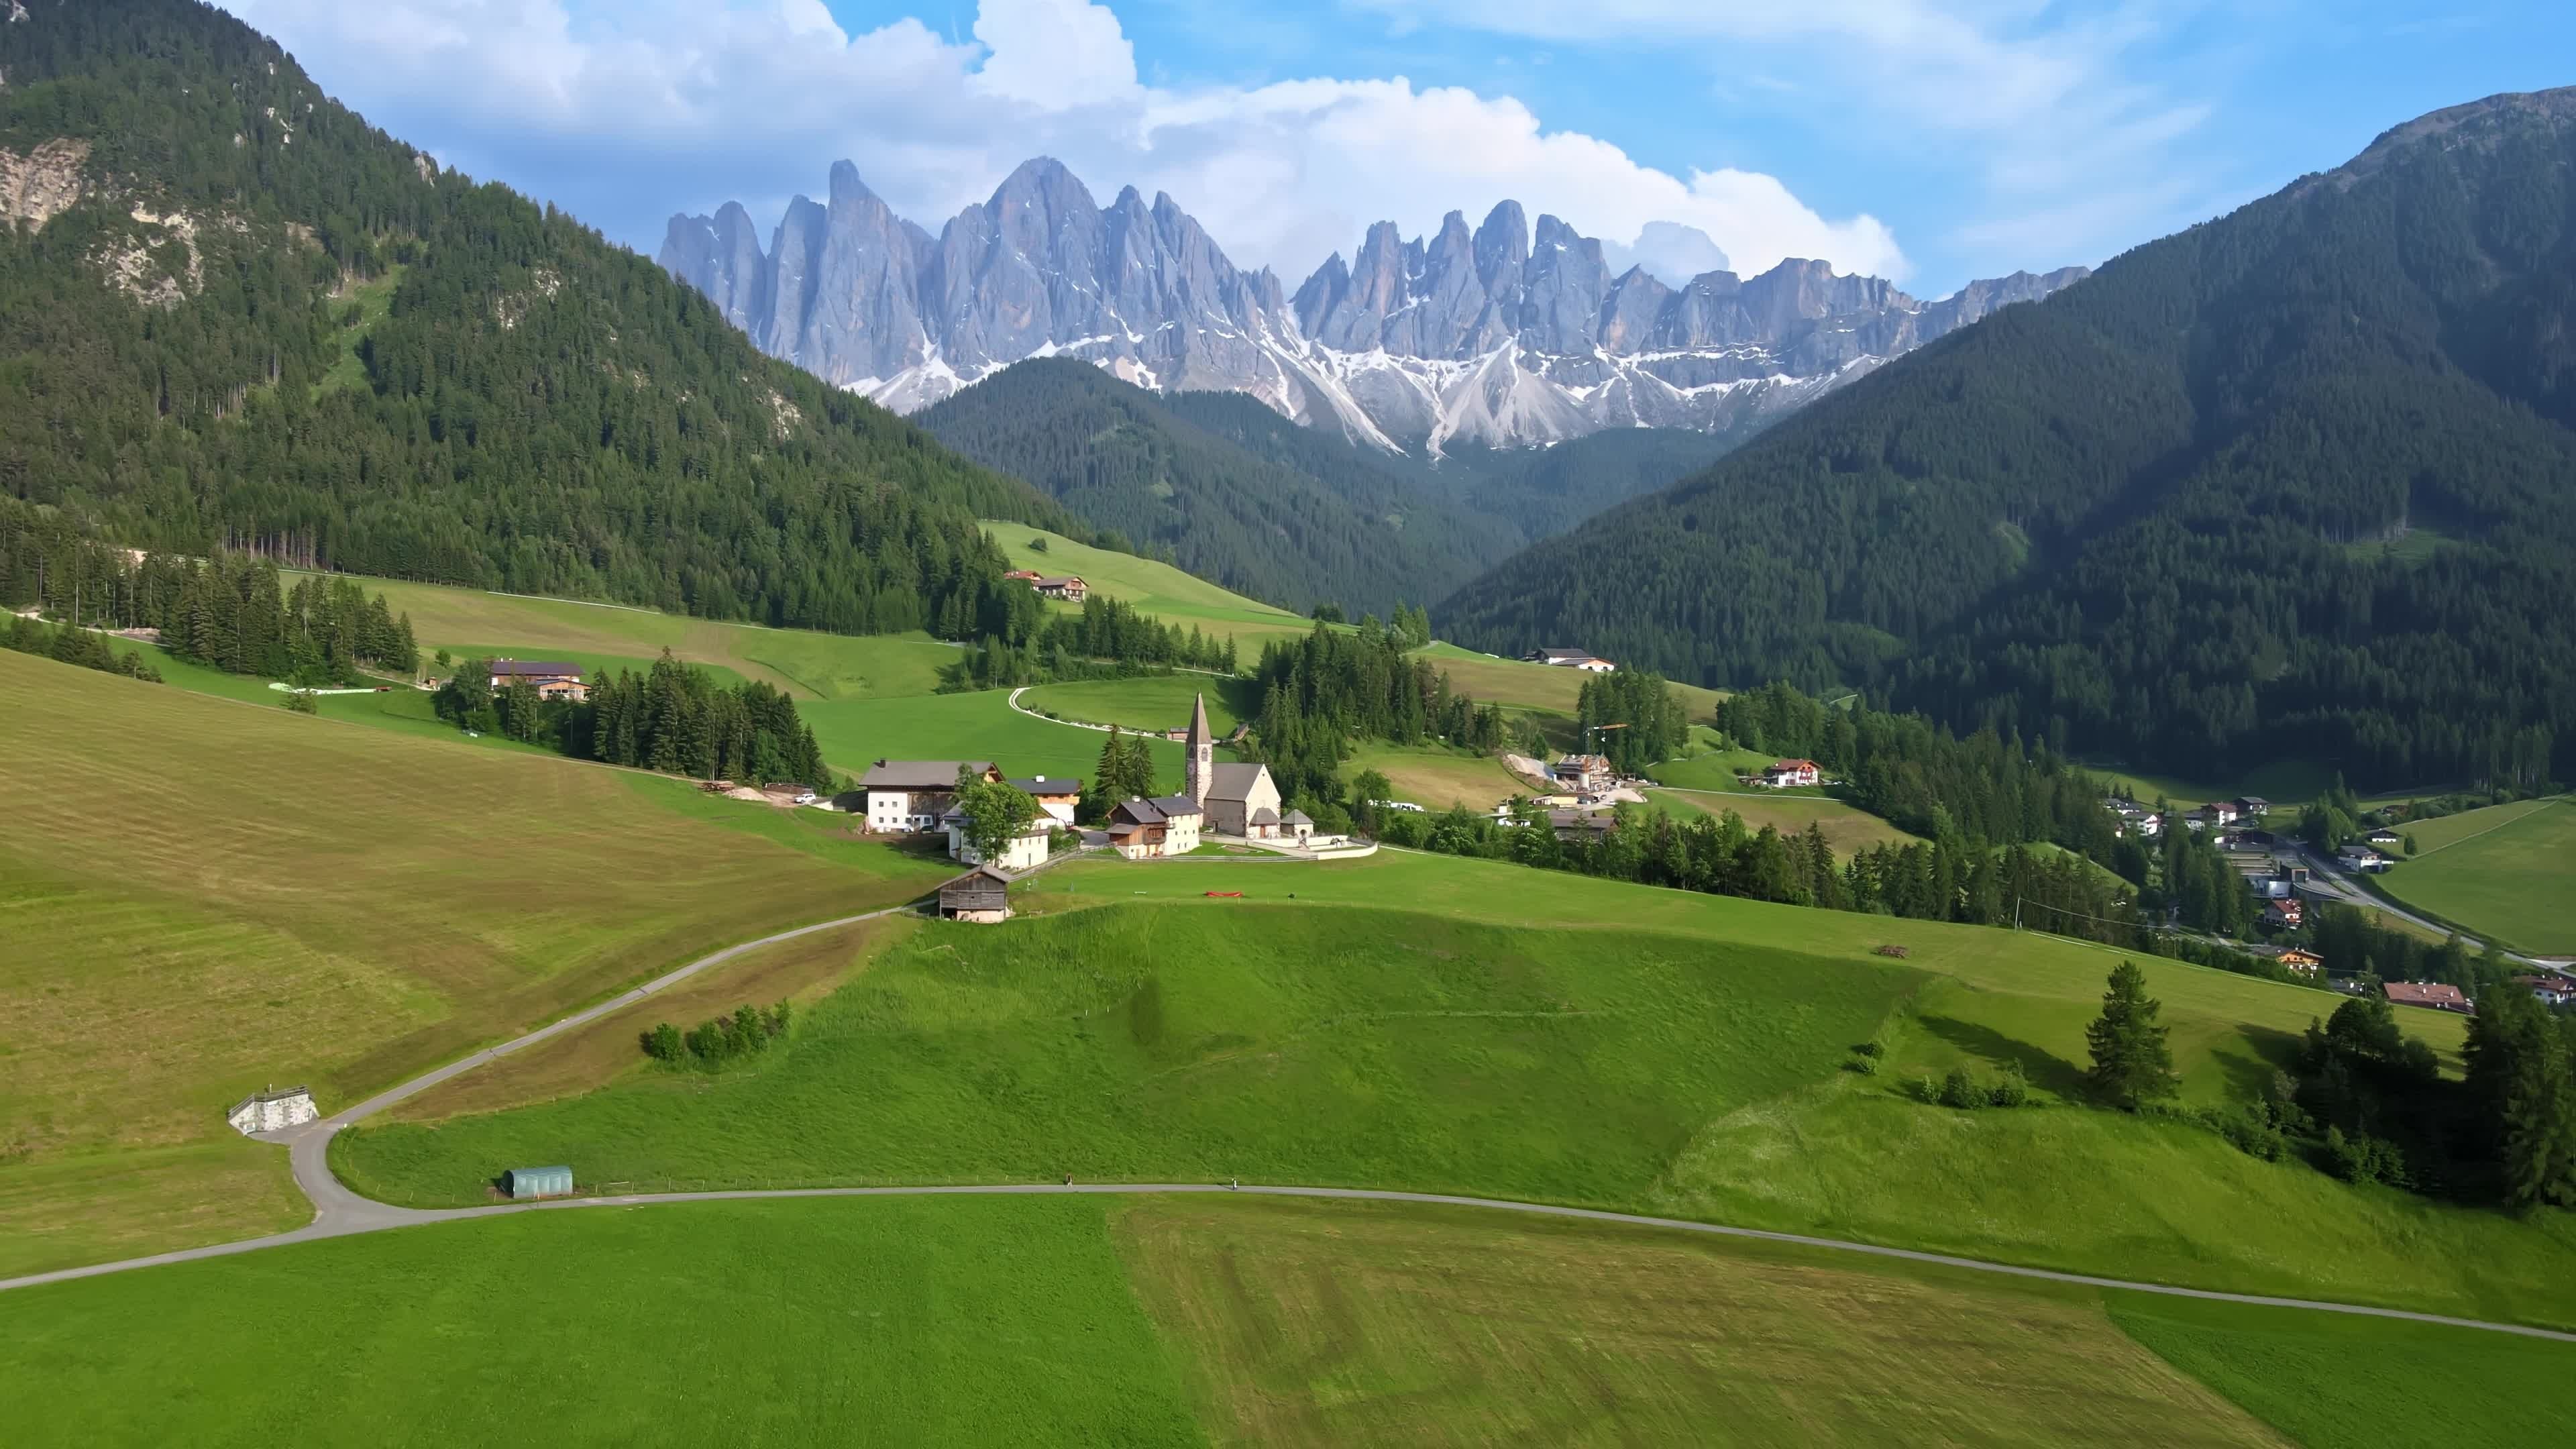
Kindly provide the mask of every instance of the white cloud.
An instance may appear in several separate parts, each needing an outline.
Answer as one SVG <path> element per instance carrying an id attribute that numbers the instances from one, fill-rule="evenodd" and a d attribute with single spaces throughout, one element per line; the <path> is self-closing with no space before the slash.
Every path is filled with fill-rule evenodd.
<path id="1" fill-rule="evenodd" d="M 1789 256 L 1824 257 L 1842 270 L 1901 276 L 1907 263 L 1890 230 L 1870 215 L 1826 219 L 1770 176 L 1717 165 L 1680 176 L 1640 164 L 1607 140 L 1548 128 L 1519 100 L 1391 78 L 1307 78 L 1251 88 L 1159 86 L 1140 82 L 1132 46 L 1109 9 L 1077 0 L 983 0 L 970 40 L 944 38 L 912 18 L 846 37 L 816 0 L 686 4 L 673 0 L 373 0 L 222 0 L 235 13 L 278 36 L 332 92 L 454 165 L 550 196 L 619 238 L 648 249 L 659 241 L 662 216 L 740 198 L 766 226 L 792 191 L 819 192 L 827 163 L 845 156 L 894 208 L 933 230 L 1031 154 L 1057 155 L 1107 201 L 1123 183 L 1172 194 L 1241 265 L 1275 265 L 1291 284 L 1379 218 L 1422 232 L 1453 207 L 1475 219 L 1505 197 L 1605 238 L 1635 238 L 1657 221 L 1693 229 L 1747 272 Z"/>
<path id="2" fill-rule="evenodd" d="M 1950 161 L 1964 152 L 1968 176 L 1983 190 L 1967 235 L 2009 236 L 2040 247 L 2084 249 L 2139 237 L 2129 231 L 2154 209 L 2121 201 L 2121 193 L 2143 186 L 2162 194 L 2182 191 L 2166 179 L 2182 141 L 2212 115 L 2206 99 L 2177 91 L 2209 80 L 2189 64 L 2160 67 L 2180 80 L 2161 84 L 2138 80 L 2149 55 L 2187 34 L 2207 0 L 1804 0 L 1788 4 L 1702 0 L 1348 0 L 1406 30 L 1434 23 L 1551 44 L 1645 48 L 1672 65 L 1696 64 L 1721 81 L 1831 98 L 1832 112 L 1852 120 L 1872 143 Z"/>

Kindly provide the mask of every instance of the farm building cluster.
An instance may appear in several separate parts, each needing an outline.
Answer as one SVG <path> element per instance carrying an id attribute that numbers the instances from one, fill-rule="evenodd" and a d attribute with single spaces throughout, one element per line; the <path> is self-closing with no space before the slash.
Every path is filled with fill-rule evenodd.
<path id="1" fill-rule="evenodd" d="M 1080 779 L 1039 775 L 1012 778 L 992 760 L 877 760 L 837 806 L 861 814 L 874 835 L 946 833 L 949 855 L 972 869 L 940 890 L 940 911 L 953 920 L 992 921 L 1008 916 L 1007 889 L 1012 879 L 1047 862 L 1058 835 L 1074 831 L 1084 785 Z M 1183 786 L 1175 795 L 1130 798 L 1113 804 L 1096 840 L 1127 860 L 1144 860 L 1187 855 L 1209 839 L 1297 848 L 1316 843 L 1316 823 L 1304 811 L 1287 807 L 1267 764 L 1215 762 L 1213 732 L 1202 695 L 1186 728 L 1177 732 L 1185 748 Z M 1038 809 L 1026 826 L 989 856 L 972 840 L 972 816 L 959 800 L 960 781 L 1006 784 L 1031 797 Z"/>

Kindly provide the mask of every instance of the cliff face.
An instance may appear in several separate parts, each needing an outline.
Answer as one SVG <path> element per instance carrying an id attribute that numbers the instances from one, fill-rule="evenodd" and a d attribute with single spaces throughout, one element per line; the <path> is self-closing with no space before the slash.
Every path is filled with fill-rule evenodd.
<path id="1" fill-rule="evenodd" d="M 1193 218 L 1162 194 L 1150 206 L 1130 187 L 1104 209 L 1062 164 L 1042 158 L 1023 164 L 981 205 L 966 208 L 933 239 L 871 194 L 847 161 L 833 167 L 828 207 L 797 197 L 762 251 L 748 214 L 731 202 L 711 217 L 673 217 L 659 258 L 770 352 L 900 410 L 920 409 L 1024 357 L 1074 355 L 1148 389 L 1244 391 L 1284 414 L 1387 448 L 1436 452 L 1452 442 L 1507 446 L 1548 443 L 1619 425 L 1725 430 L 1794 406 L 2010 301 L 2034 300 L 2084 275 L 2082 268 L 1980 282 L 1927 306 L 1875 277 L 1836 276 L 1824 262 L 1789 260 L 1751 279 L 1712 270 L 1675 289 L 1635 265 L 1614 272 L 1599 241 L 1505 200 L 1473 230 L 1453 211 L 1432 238 L 1405 239 L 1391 221 L 1372 226 L 1348 262 L 1336 253 L 1289 297 L 1271 273 L 1238 270 Z"/>

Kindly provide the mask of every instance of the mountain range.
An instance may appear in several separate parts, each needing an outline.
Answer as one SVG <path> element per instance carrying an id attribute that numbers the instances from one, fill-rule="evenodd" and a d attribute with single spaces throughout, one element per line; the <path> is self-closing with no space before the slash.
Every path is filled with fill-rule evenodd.
<path id="1" fill-rule="evenodd" d="M 2281 759 L 2327 760 L 2376 783 L 2576 779 L 2576 295 L 2576 89 L 2488 98 L 2395 127 L 2348 164 L 2110 261 L 2085 283 L 1955 333 L 1772 427 L 1701 474 L 1540 543 L 1434 608 L 1435 623 L 1463 643 L 1498 651 L 1569 643 L 1712 686 L 1742 686 L 1784 676 L 1812 689 L 1861 686 L 1965 727 L 1988 724 L 2084 753 L 2201 778 Z"/>
<path id="2" fill-rule="evenodd" d="M 1024 358 L 1071 355 L 1148 390 L 1245 392 L 1283 415 L 1383 449 L 1439 456 L 1457 448 L 1548 444 L 1619 426 L 1743 432 L 2010 303 L 2042 298 L 2086 274 L 2081 267 L 1977 282 L 1928 304 L 1877 278 L 1835 275 L 1826 263 L 1791 259 L 1749 279 L 1718 269 L 1672 287 L 1636 263 L 1615 272 L 1600 241 L 1504 200 L 1473 229 L 1454 211 L 1432 237 L 1405 239 L 1392 221 L 1373 225 L 1348 262 L 1336 253 L 1290 295 L 1269 270 L 1243 271 L 1170 196 L 1123 189 L 1105 210 L 1068 168 L 1043 156 L 1020 165 L 983 204 L 967 206 L 935 236 L 893 212 L 846 160 L 832 167 L 826 201 L 795 197 L 764 245 L 742 205 L 671 219 L 657 259 L 710 300 L 765 351 L 903 413 L 926 407 Z"/>

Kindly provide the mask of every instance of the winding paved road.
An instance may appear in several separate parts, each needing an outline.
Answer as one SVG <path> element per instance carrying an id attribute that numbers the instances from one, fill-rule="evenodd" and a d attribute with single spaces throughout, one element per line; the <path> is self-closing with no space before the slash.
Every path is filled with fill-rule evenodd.
<path id="1" fill-rule="evenodd" d="M 291 1244 L 426 1224 L 533 1211 L 563 1211 L 685 1202 L 835 1197 L 1218 1193 L 1446 1205 L 1782 1243 L 2023 1278 L 2194 1299 L 2409 1321 L 2576 1343 L 2576 1332 L 2380 1307 L 2216 1291 L 2051 1270 L 1845 1240 L 1579 1207 L 1446 1194 L 1316 1186 L 1167 1183 L 985 1184 L 714 1191 L 592 1197 L 438 1210 L 404 1208 L 364 1198 L 338 1181 L 326 1161 L 329 1143 L 339 1130 L 468 1070 L 624 1008 L 743 953 L 800 937 L 902 912 L 910 906 L 895 906 L 776 933 L 707 955 L 610 1000 L 412 1079 L 333 1115 L 262 1139 L 288 1145 L 294 1179 L 315 1205 L 316 1218 L 305 1227 L 270 1236 L 0 1280 L 2 1290 L 255 1251 Z"/>

